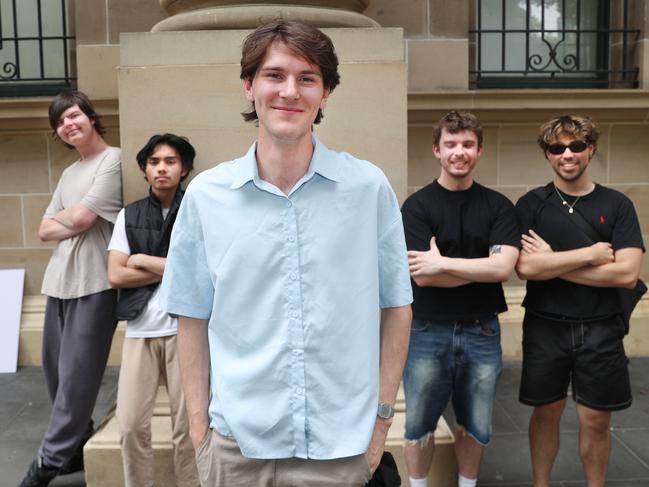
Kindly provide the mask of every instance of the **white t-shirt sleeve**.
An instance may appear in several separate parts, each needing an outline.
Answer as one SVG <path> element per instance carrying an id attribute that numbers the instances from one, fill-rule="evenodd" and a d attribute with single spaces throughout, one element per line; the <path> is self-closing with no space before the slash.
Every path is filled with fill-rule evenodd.
<path id="1" fill-rule="evenodd" d="M 108 251 L 115 250 L 121 252 L 127 255 L 131 255 L 131 250 L 126 233 L 125 224 L 125 210 L 123 207 L 119 212 L 115 223 L 111 239 L 108 246 Z"/>

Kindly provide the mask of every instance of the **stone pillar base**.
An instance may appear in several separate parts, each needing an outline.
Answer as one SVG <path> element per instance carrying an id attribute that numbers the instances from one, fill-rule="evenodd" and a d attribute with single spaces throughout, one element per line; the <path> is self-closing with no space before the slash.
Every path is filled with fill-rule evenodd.
<path id="1" fill-rule="evenodd" d="M 315 7 L 310 6 L 264 5 L 213 7 L 194 10 L 174 15 L 161 21 L 152 28 L 151 32 L 238 29 L 253 29 L 276 18 L 281 18 L 299 21 L 322 28 L 335 27 L 379 27 L 378 23 L 372 19 L 359 13 L 347 10 Z"/>
<path id="2" fill-rule="evenodd" d="M 240 79 L 241 45 L 249 30 L 220 30 L 121 34 L 120 65 L 118 71 L 120 130 L 125 204 L 146 195 L 148 188 L 135 161 L 135 155 L 153 133 L 171 132 L 188 137 L 197 150 L 194 173 L 243 155 L 256 138 L 257 130 L 254 124 L 244 122 L 240 114 L 249 108 Z M 341 83 L 329 97 L 322 122 L 314 127 L 315 134 L 331 149 L 348 152 L 356 157 L 370 161 L 384 170 L 401 202 L 407 195 L 407 114 L 406 71 L 402 30 L 395 28 L 338 28 L 324 30 L 332 38 L 340 63 Z"/>

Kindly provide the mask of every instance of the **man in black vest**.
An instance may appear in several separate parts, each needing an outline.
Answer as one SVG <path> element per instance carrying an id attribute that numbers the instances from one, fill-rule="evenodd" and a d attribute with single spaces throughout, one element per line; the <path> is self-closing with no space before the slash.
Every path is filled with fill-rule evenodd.
<path id="1" fill-rule="evenodd" d="M 112 287 L 120 289 L 117 311 L 118 319 L 128 320 L 119 378 L 116 414 L 120 430 L 125 486 L 132 487 L 154 484 L 154 466 L 151 442 L 151 420 L 160 378 L 165 384 L 168 392 L 172 423 L 176 485 L 183 487 L 198 486 L 198 481 L 193 448 L 190 440 L 176 352 L 177 320 L 161 310 L 158 303 L 159 284 L 163 275 L 171 232 L 183 195 L 180 185 L 193 168 L 195 150 L 187 140 L 172 134 L 154 135 L 137 155 L 137 162 L 150 186 L 149 196 L 129 205 L 119 213 L 108 249 L 108 278 Z"/>
<path id="2" fill-rule="evenodd" d="M 523 365 L 520 389 L 520 402 L 534 407 L 529 426 L 530 444 L 535 487 L 547 487 L 560 442 L 560 423 L 570 383 L 579 421 L 579 453 L 589 487 L 604 486 L 611 445 L 610 424 L 611 412 L 631 406 L 631 393 L 623 340 L 625 332 L 617 288 L 633 288 L 637 282 L 644 248 L 641 231 L 633 204 L 624 194 L 592 182 L 587 169 L 595 153 L 599 132 L 592 119 L 575 116 L 563 116 L 548 121 L 541 127 L 538 142 L 555 174 L 552 182 L 521 197 L 516 206 L 522 232 L 522 249 L 516 269 L 520 277 L 528 280 L 524 306 L 526 310 L 523 325 Z"/>

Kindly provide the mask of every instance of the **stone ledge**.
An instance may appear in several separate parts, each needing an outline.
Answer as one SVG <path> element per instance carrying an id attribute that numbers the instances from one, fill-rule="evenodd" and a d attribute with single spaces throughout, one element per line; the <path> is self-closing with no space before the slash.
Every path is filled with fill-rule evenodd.
<path id="1" fill-rule="evenodd" d="M 108 414 L 84 448 L 87 487 L 118 487 L 123 485 L 123 473 L 118 428 L 113 409 Z M 152 423 L 152 444 L 154 452 L 156 485 L 161 487 L 174 486 L 171 435 L 171 424 L 169 413 L 168 398 L 164 387 L 159 387 Z M 445 420 L 441 418 L 435 432 L 436 451 L 429 478 L 429 484 L 438 487 L 453 487 L 456 483 L 456 468 L 453 433 Z M 405 422 L 405 406 L 402 389 L 400 390 L 397 400 L 395 417 L 386 442 L 386 449 L 392 453 L 397 463 L 404 487 L 409 487 L 408 477 L 403 454 L 403 437 Z"/>
<path id="2" fill-rule="evenodd" d="M 649 119 L 649 90 L 633 89 L 625 90 L 559 89 L 509 90 L 471 90 L 420 92 L 408 92 L 408 124 L 431 124 L 447 111 L 457 109 L 471 110 L 477 113 L 483 123 L 494 121 L 502 122 L 504 117 L 507 121 L 528 121 L 536 123 L 558 112 L 563 112 L 567 109 L 572 112 L 586 111 L 600 122 L 611 120 L 619 120 L 645 122 Z"/>
<path id="3" fill-rule="evenodd" d="M 23 300 L 18 361 L 19 366 L 41 366 L 41 350 L 42 332 L 46 297 L 36 295 L 26 295 Z M 522 358 L 521 348 L 522 334 L 521 324 L 523 319 L 524 309 L 521 304 L 525 291 L 523 287 L 505 286 L 505 294 L 509 310 L 500 315 L 503 358 L 507 360 Z M 649 356 L 649 292 L 638 304 L 632 317 L 631 330 L 625 339 L 625 347 L 628 356 Z M 121 350 L 125 329 L 125 323 L 120 322 L 115 333 L 109 359 L 108 365 L 113 366 L 119 365 L 121 361 Z"/>

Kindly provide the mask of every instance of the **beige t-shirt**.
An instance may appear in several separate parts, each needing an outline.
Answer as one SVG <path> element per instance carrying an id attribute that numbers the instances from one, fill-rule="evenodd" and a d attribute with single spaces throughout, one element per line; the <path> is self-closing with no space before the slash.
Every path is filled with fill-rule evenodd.
<path id="1" fill-rule="evenodd" d="M 106 249 L 112 233 L 112 227 L 122 206 L 121 163 L 121 152 L 119 148 L 110 147 L 94 158 L 75 162 L 64 170 L 43 218 L 52 218 L 60 211 L 80 202 L 98 216 L 95 224 L 86 231 L 70 238 L 59 241 L 55 248 L 46 270 L 42 287 L 42 293 L 48 296 L 63 299 L 77 298 L 109 289 L 107 277 L 107 254 Z"/>

